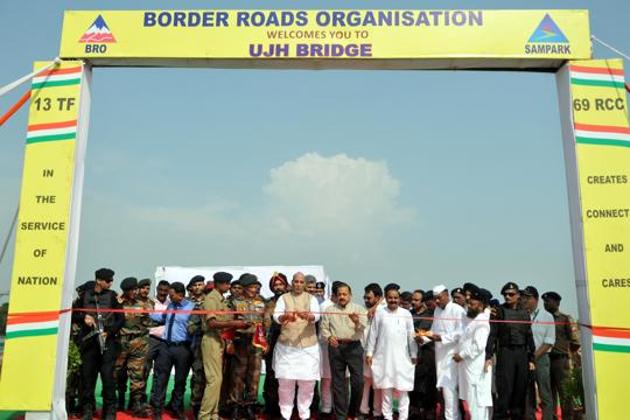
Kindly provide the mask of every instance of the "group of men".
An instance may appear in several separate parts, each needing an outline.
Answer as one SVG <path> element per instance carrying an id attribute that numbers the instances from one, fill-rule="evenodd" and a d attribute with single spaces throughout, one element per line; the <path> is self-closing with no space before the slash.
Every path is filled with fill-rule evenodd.
<path id="1" fill-rule="evenodd" d="M 165 411 L 184 419 L 184 393 L 190 376 L 191 406 L 195 419 L 253 419 L 260 415 L 270 419 L 351 418 L 393 418 L 397 400 L 398 419 L 458 419 L 464 416 L 474 419 L 533 419 L 540 400 L 544 419 L 554 419 L 558 399 L 565 414 L 574 411 L 564 386 L 570 373 L 571 357 L 579 348 L 574 322 L 559 311 L 560 296 L 554 292 L 543 293 L 544 309 L 538 307 L 539 293 L 532 285 L 521 290 L 515 283 L 508 283 L 500 290 L 506 302 L 500 305 L 488 291 L 469 283 L 450 292 L 442 284 L 428 291 L 401 292 L 397 283 L 382 287 L 374 282 L 364 287 L 363 306 L 353 302 L 351 285 L 334 281 L 329 299 L 324 297 L 326 284 L 300 272 L 293 274 L 290 284 L 284 273 L 274 273 L 268 284 L 273 296 L 267 300 L 260 296 L 261 283 L 255 275 L 247 273 L 236 279 L 226 272 L 215 273 L 211 282 L 197 275 L 187 283 L 160 281 L 154 298 L 150 298 L 151 280 L 128 277 L 121 282 L 121 296 L 111 290 L 115 272 L 105 267 L 95 272 L 95 280 L 80 286 L 73 307 L 74 339 L 81 353 L 80 406 L 84 420 L 92 418 L 96 407 L 94 392 L 97 376 L 101 376 L 104 419 L 115 419 L 116 411 L 125 409 L 127 382 L 130 393 L 128 408 L 134 416 L 160 419 Z M 258 405 L 259 384 L 263 359 L 266 373 L 263 388 L 264 408 Z M 173 389 L 166 404 L 166 389 L 174 368 Z M 146 385 L 151 369 L 154 377 L 149 396 Z"/>

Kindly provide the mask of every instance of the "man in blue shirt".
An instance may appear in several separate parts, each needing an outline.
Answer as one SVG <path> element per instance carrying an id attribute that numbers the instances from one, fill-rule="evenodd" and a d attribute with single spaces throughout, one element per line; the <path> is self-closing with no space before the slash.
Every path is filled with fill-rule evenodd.
<path id="1" fill-rule="evenodd" d="M 185 419 L 183 401 L 187 377 L 192 361 L 192 353 L 190 347 L 190 337 L 188 331 L 188 322 L 195 304 L 185 298 L 186 289 L 183 283 L 175 282 L 170 285 L 169 290 L 170 303 L 165 313 L 152 313 L 151 318 L 165 327 L 160 343 L 161 347 L 156 362 L 154 380 L 151 398 L 151 403 L 154 419 L 160 419 L 164 405 L 166 391 L 171 370 L 174 366 L 175 370 L 174 387 L 169 406 L 178 419 Z"/>

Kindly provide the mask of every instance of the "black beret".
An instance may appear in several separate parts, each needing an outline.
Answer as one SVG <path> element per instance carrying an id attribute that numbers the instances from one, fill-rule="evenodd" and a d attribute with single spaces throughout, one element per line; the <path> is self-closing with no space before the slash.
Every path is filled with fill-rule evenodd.
<path id="1" fill-rule="evenodd" d="M 240 276 L 239 279 L 237 279 L 231 282 L 231 286 L 241 286 L 241 280 L 242 282 L 241 278 L 244 276 Z"/>
<path id="2" fill-rule="evenodd" d="M 138 283 L 138 287 L 141 288 L 146 286 L 150 286 L 151 284 L 151 280 L 148 278 L 147 278 L 140 280 Z"/>
<path id="3" fill-rule="evenodd" d="M 98 279 L 108 281 L 113 281 L 113 279 L 115 272 L 112 270 L 108 268 L 102 268 L 95 271 L 95 279 Z"/>
<path id="4" fill-rule="evenodd" d="M 543 300 L 551 299 L 560 302 L 562 298 L 561 297 L 557 292 L 551 291 L 543 294 L 542 297 Z"/>
<path id="5" fill-rule="evenodd" d="M 533 286 L 527 286 L 523 291 L 522 289 L 521 294 L 523 294 L 526 296 L 532 296 L 536 298 L 537 300 L 539 297 L 539 293 L 537 289 Z"/>
<path id="6" fill-rule="evenodd" d="M 501 292 L 502 296 L 507 290 L 512 290 L 520 291 L 520 290 L 517 284 L 513 282 L 508 282 L 502 287 Z"/>
<path id="7" fill-rule="evenodd" d="M 123 279 L 120 286 L 123 291 L 128 291 L 133 289 L 138 288 L 138 282 L 137 278 L 133 277 L 128 277 L 124 279 Z"/>
<path id="8" fill-rule="evenodd" d="M 472 290 L 471 291 L 470 299 L 473 300 L 477 300 L 481 302 L 484 306 L 488 306 L 492 298 L 492 295 L 488 290 L 484 289 L 477 288 Z"/>
<path id="9" fill-rule="evenodd" d="M 471 291 L 475 289 L 480 289 L 475 284 L 467 282 L 467 283 L 464 284 L 463 287 L 464 292 L 469 291 Z"/>
<path id="10" fill-rule="evenodd" d="M 460 287 L 457 288 L 453 289 L 451 292 L 451 296 L 454 296 L 456 293 L 464 295 L 464 291 L 465 290 Z"/>
<path id="11" fill-rule="evenodd" d="M 424 302 L 435 299 L 434 298 L 434 295 L 432 290 L 428 290 L 429 291 L 425 291 L 427 292 L 423 294 L 423 302 Z"/>
<path id="12" fill-rule="evenodd" d="M 239 278 L 240 284 L 244 287 L 248 287 L 252 285 L 257 285 L 262 286 L 258 279 L 254 274 L 247 273 L 244 275 L 240 277 L 242 278 Z"/>
<path id="13" fill-rule="evenodd" d="M 200 275 L 195 275 L 195 276 L 191 278 L 187 286 L 187 288 L 189 288 L 195 284 L 201 282 L 201 283 L 205 283 L 205 277 Z"/>
<path id="14" fill-rule="evenodd" d="M 220 283 L 230 283 L 233 278 L 232 274 L 225 272 L 218 272 L 213 275 L 213 279 L 215 284 Z"/>
<path id="15" fill-rule="evenodd" d="M 494 307 L 499 306 L 500 304 L 499 300 L 497 299 L 491 299 L 489 303 L 489 306 Z"/>

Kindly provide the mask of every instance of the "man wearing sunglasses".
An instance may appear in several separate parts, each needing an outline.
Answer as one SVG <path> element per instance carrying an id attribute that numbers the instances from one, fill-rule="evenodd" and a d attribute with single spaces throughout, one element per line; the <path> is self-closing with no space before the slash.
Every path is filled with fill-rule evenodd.
<path id="1" fill-rule="evenodd" d="M 534 369 L 534 355 L 535 349 L 529 315 L 526 309 L 519 305 L 520 294 L 518 285 L 513 282 L 507 282 L 500 291 L 506 301 L 496 309 L 495 322 L 491 323 L 491 329 L 490 340 L 494 345 L 493 353 L 497 353 L 496 380 L 498 395 L 494 419 L 520 419 L 524 417 L 525 411 L 528 376 L 528 371 Z"/>
<path id="2" fill-rule="evenodd" d="M 115 338 L 124 322 L 124 314 L 117 312 L 109 312 L 110 309 L 121 309 L 122 307 L 117 298 L 117 294 L 110 289 L 114 279 L 114 271 L 107 268 L 101 268 L 95 272 L 95 281 L 93 286 L 86 289 L 84 293 L 75 302 L 73 306 L 72 322 L 76 324 L 80 330 L 78 336 L 82 364 L 81 368 L 83 389 L 81 396 L 81 404 L 83 413 L 82 420 L 92 420 L 95 409 L 95 387 L 100 372 L 102 386 L 103 406 L 103 419 L 108 420 L 114 420 L 116 416 L 116 386 L 113 373 L 117 354 L 117 348 Z"/>

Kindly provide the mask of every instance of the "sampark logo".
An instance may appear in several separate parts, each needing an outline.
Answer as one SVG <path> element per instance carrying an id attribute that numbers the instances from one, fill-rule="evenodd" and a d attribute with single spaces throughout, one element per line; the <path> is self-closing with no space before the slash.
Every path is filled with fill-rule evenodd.
<path id="1" fill-rule="evenodd" d="M 116 40 L 104 19 L 101 15 L 99 15 L 81 37 L 78 42 L 81 43 L 85 43 L 85 53 L 92 53 L 101 54 L 107 52 L 107 43 L 116 43 Z"/>
<path id="2" fill-rule="evenodd" d="M 547 13 L 529 38 L 528 42 L 525 46 L 525 54 L 571 54 L 569 40 L 548 13 Z"/>

